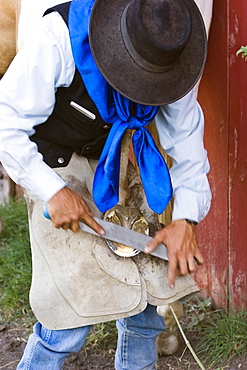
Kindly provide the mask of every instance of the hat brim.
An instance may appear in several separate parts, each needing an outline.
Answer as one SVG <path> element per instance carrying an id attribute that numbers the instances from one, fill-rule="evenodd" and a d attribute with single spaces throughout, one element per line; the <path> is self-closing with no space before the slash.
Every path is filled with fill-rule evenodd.
<path id="1" fill-rule="evenodd" d="M 203 19 L 198 8 L 193 0 L 183 0 L 186 4 L 190 11 L 192 20 L 192 30 L 190 39 L 175 66 L 168 71 L 160 73 L 152 72 L 144 69 L 137 64 L 130 55 L 126 48 L 121 35 L 120 23 L 122 12 L 131 0 L 120 0 L 112 2 L 112 0 L 96 0 L 91 14 L 89 32 L 89 39 L 91 50 L 97 65 L 102 74 L 107 81 L 113 88 L 124 96 L 137 103 L 157 106 L 167 104 L 175 101 L 186 95 L 195 85 L 201 76 L 205 64 L 207 51 L 207 37 Z"/>

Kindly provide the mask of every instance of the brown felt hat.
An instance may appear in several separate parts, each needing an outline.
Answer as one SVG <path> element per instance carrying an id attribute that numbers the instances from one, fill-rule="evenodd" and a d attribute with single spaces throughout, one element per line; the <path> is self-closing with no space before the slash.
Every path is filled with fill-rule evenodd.
<path id="1" fill-rule="evenodd" d="M 206 58 L 207 44 L 207 38 L 203 20 L 198 8 L 193 0 L 96 0 L 92 12 L 90 20 L 89 39 L 92 52 L 99 69 L 110 85 L 124 96 L 135 102 L 150 105 L 161 105 L 170 103 L 177 100 L 187 94 L 194 86 L 202 74 Z"/>

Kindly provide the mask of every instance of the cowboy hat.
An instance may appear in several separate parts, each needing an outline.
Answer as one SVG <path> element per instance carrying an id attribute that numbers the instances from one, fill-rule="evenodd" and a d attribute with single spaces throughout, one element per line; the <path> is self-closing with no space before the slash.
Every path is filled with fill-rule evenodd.
<path id="1" fill-rule="evenodd" d="M 162 105 L 176 101 L 188 93 L 198 81 L 203 71 L 206 58 L 207 38 L 203 20 L 198 8 L 193 0 L 96 0 L 91 13 L 89 29 L 89 40 L 92 53 L 99 70 L 110 85 L 124 96 L 135 102 L 150 105 Z"/>

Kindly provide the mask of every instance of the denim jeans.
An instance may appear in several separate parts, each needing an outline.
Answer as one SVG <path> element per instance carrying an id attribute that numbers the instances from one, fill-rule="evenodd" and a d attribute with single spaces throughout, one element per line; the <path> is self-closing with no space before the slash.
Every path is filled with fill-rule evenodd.
<path id="1" fill-rule="evenodd" d="M 118 337 L 117 348 L 115 358 L 115 370 L 153 370 L 157 359 L 156 342 L 156 336 L 165 329 L 164 319 L 157 314 L 155 306 L 148 305 L 146 309 L 141 313 L 131 317 L 117 320 Z M 49 330 L 45 328 L 39 322 L 34 325 L 33 333 L 30 337 L 27 344 L 22 358 L 16 370 L 56 370 L 61 369 L 67 356 L 72 352 L 76 352 L 81 349 L 86 339 L 91 327 L 91 325 L 73 329 L 59 330 Z"/>

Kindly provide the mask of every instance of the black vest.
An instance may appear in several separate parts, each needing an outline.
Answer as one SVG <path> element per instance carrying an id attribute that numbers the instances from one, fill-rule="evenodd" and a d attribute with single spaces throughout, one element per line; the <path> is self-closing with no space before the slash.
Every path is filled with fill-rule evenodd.
<path id="1" fill-rule="evenodd" d="M 72 84 L 68 87 L 59 87 L 56 93 L 56 100 L 53 112 L 46 122 L 35 127 L 36 133 L 29 138 L 36 143 L 39 151 L 43 156 L 46 163 L 52 167 L 62 167 L 67 165 L 74 151 L 79 155 L 94 159 L 98 159 L 100 155 L 108 135 L 111 124 L 106 123 L 101 117 L 94 103 L 88 94 L 78 70 L 76 69 Z M 68 26 L 68 14 L 70 2 L 59 5 L 47 10 L 45 14 L 56 11 L 61 15 Z M 89 119 L 70 105 L 70 101 L 73 101 L 96 115 L 96 120 Z"/>

